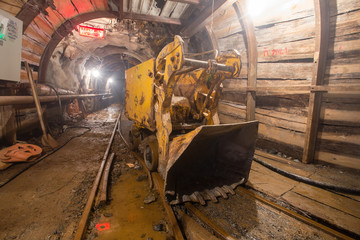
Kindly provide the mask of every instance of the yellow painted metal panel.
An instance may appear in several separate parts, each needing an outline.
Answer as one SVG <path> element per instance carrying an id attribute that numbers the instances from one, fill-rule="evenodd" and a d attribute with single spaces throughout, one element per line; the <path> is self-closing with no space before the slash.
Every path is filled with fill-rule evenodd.
<path id="1" fill-rule="evenodd" d="M 125 89 L 126 89 L 125 95 L 126 101 L 125 107 L 126 115 L 129 119 L 141 124 L 151 130 L 155 131 L 154 104 L 154 67 L 155 59 L 151 59 L 131 68 L 126 71 Z"/>

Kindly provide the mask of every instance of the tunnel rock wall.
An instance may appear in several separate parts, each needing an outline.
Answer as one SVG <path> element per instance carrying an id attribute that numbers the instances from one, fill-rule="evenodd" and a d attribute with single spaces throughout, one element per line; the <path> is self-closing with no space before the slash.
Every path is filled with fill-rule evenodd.
<path id="1" fill-rule="evenodd" d="M 149 44 L 144 43 L 140 44 L 130 39 L 129 36 L 123 33 L 110 33 L 106 35 L 105 39 L 93 39 L 79 36 L 79 35 L 74 29 L 73 33 L 62 40 L 55 49 L 48 66 L 46 76 L 46 82 L 57 87 L 75 91 L 76 92 L 80 91 L 79 87 L 82 85 L 82 87 L 89 86 L 81 82 L 88 82 L 91 75 L 89 73 L 92 68 L 100 68 L 106 65 L 105 56 L 116 54 L 128 55 L 141 61 L 143 61 L 150 57 L 154 54 Z M 95 63 L 85 66 L 87 61 L 90 61 L 96 59 Z M 120 69 L 120 56 L 118 62 L 119 67 Z M 109 75 L 111 74 L 103 73 Z"/>

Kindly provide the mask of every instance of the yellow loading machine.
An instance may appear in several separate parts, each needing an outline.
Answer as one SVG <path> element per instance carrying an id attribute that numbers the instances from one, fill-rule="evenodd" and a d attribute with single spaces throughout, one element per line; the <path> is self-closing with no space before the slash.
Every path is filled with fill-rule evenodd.
<path id="1" fill-rule="evenodd" d="M 219 124 L 217 109 L 222 89 L 222 82 L 226 79 L 235 78 L 239 76 L 241 68 L 240 56 L 237 51 L 222 55 L 213 60 L 203 61 L 184 57 L 184 43 L 180 36 L 175 36 L 174 41 L 163 48 L 156 59 L 151 59 L 131 68 L 126 71 L 125 114 L 134 124 L 129 137 L 134 148 L 139 147 L 144 154 L 144 160 L 150 171 L 159 171 L 165 182 L 165 195 L 170 204 L 177 204 L 182 202 L 191 201 L 205 204 L 207 200 L 217 201 L 217 197 L 228 198 L 227 194 L 234 194 L 234 189 L 240 184 L 245 183 L 248 177 L 254 152 L 255 141 L 257 137 L 258 122 L 254 121 L 234 124 Z"/>

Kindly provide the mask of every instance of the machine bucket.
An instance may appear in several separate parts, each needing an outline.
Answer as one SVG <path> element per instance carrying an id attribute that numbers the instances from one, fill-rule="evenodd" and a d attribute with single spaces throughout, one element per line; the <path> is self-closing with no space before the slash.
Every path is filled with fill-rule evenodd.
<path id="1" fill-rule="evenodd" d="M 165 179 L 165 196 L 170 204 L 176 204 L 189 201 L 198 202 L 204 205 L 208 199 L 216 203 L 218 197 L 227 198 L 229 193 L 234 195 L 234 190 L 238 185 L 247 181 L 253 158 L 258 129 L 258 121 L 253 121 L 242 123 L 234 124 L 212 125 L 202 126 L 184 135 L 174 138 L 170 145 L 169 160 L 166 168 Z"/>

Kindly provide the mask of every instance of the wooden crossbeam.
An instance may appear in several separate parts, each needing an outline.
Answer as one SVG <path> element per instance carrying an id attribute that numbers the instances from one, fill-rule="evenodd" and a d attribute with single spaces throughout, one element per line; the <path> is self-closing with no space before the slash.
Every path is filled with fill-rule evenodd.
<path id="1" fill-rule="evenodd" d="M 181 35 L 185 37 L 190 37 L 205 27 L 205 25 L 211 22 L 211 18 L 213 17 L 219 12 L 224 9 L 225 9 L 233 4 L 237 0 L 214 0 L 214 6 L 212 6 L 212 1 L 209 1 L 209 2 L 205 9 L 201 11 L 201 12 L 196 19 L 191 19 L 191 21 L 181 29 Z"/>
<path id="2" fill-rule="evenodd" d="M 230 88 L 223 88 L 223 92 L 236 92 L 241 93 L 252 92 L 256 92 L 257 95 L 280 95 L 303 94 L 309 94 L 312 92 L 320 92 L 332 94 L 339 94 L 358 95 L 360 98 L 360 85 L 349 84 L 347 85 L 325 86 L 309 86 L 299 85 L 285 86 L 253 87 L 237 87 L 236 89 Z M 351 96 L 354 97 L 356 96 Z"/>
<path id="3" fill-rule="evenodd" d="M 180 19 L 174 18 L 170 18 L 166 17 L 149 15 L 143 14 L 132 13 L 124 12 L 123 14 L 123 18 L 126 19 L 141 20 L 143 21 L 156 22 L 168 24 L 179 25 L 181 25 L 181 23 Z"/>
<path id="4" fill-rule="evenodd" d="M 200 0 L 171 0 L 169 1 L 183 3 L 196 5 L 200 3 Z"/>
<path id="5" fill-rule="evenodd" d="M 49 8 L 49 3 L 46 1 L 42 0 L 40 1 L 30 0 L 25 3 L 24 4 L 21 9 L 17 14 L 16 17 L 19 19 L 23 21 L 23 33 L 25 32 L 27 28 L 38 14 L 40 14 L 40 12 L 45 12 L 45 10 L 48 6 Z M 32 6 L 36 6 L 36 8 L 34 7 Z"/>

